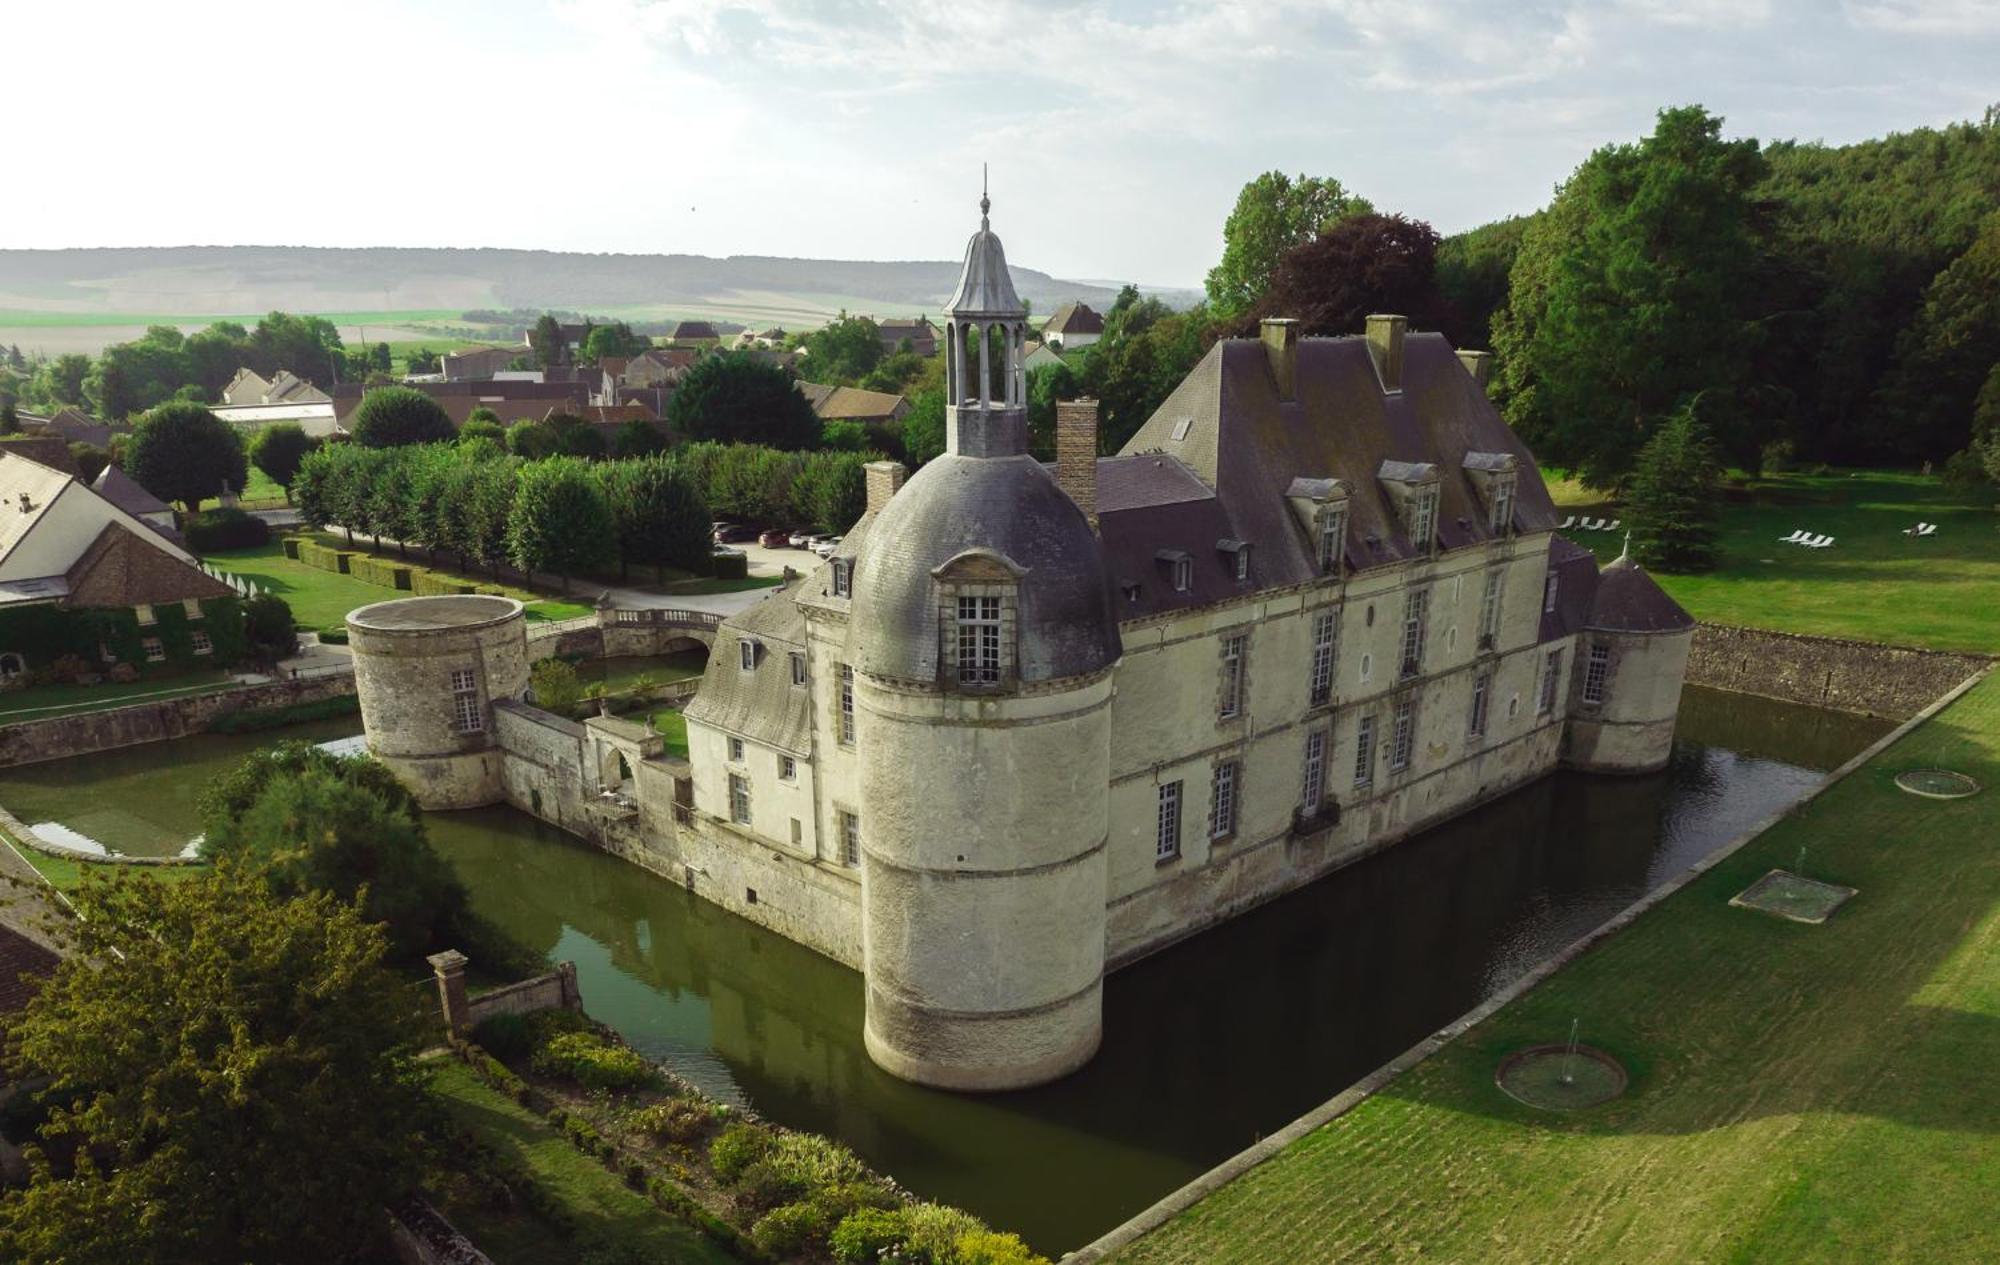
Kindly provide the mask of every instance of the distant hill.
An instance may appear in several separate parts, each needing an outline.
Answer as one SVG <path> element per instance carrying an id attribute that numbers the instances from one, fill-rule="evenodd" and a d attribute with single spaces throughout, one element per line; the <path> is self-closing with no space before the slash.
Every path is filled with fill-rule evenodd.
<path id="1" fill-rule="evenodd" d="M 284 310 L 299 313 L 460 311 L 478 308 L 544 308 L 641 317 L 702 316 L 754 323 L 815 323 L 841 309 L 882 315 L 938 312 L 957 280 L 957 261 L 869 262 L 746 256 L 595 254 L 499 249 L 232 247 L 0 250 L 0 325 L 10 324 L 7 312 L 87 317 L 121 314 L 216 315 Z M 1112 287 L 1059 280 L 1037 270 L 1014 266 L 1016 288 L 1039 315 L 1073 299 L 1104 308 L 1116 297 Z"/>

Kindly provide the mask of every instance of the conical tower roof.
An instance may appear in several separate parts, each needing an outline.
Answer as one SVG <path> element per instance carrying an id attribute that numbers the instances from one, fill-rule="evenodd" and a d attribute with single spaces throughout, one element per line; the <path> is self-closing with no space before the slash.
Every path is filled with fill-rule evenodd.
<path id="1" fill-rule="evenodd" d="M 991 231 L 989 222 L 990 198 L 983 193 L 980 205 L 982 214 L 981 227 L 969 240 L 959 282 L 945 309 L 949 316 L 1024 318 L 1026 311 L 1013 286 L 1000 239 Z"/>

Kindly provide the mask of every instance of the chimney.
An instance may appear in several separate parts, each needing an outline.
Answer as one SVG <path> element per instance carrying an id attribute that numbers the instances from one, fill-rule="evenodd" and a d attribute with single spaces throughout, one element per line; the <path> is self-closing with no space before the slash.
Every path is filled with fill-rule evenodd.
<path id="1" fill-rule="evenodd" d="M 1270 364 L 1280 400 L 1289 402 L 1295 399 L 1298 322 L 1290 318 L 1266 318 L 1261 321 L 1260 333 Z"/>
<path id="2" fill-rule="evenodd" d="M 1095 506 L 1098 446 L 1098 401 L 1085 396 L 1077 400 L 1057 402 L 1055 423 L 1056 475 L 1058 484 L 1084 512 L 1094 527 L 1097 521 Z"/>
<path id="3" fill-rule="evenodd" d="M 1401 373 L 1403 358 L 1403 343 L 1407 320 L 1403 315 L 1372 314 L 1366 317 L 1366 339 L 1384 389 L 1388 393 L 1402 390 Z"/>
<path id="4" fill-rule="evenodd" d="M 1493 355 L 1488 351 L 1468 350 L 1458 350 L 1456 354 L 1461 363 L 1479 387 L 1484 390 L 1489 380 Z"/>
<path id="5" fill-rule="evenodd" d="M 865 464 L 866 513 L 873 514 L 885 509 L 893 495 L 904 485 L 908 470 L 901 462 L 884 460 Z"/>

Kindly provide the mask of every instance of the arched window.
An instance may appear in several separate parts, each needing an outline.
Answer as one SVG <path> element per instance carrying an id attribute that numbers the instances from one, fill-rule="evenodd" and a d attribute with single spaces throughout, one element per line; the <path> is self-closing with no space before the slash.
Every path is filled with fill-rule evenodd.
<path id="1" fill-rule="evenodd" d="M 986 550 L 970 550 L 953 558 L 932 572 L 939 588 L 940 680 L 964 692 L 993 692 L 1011 688 L 1018 679 L 1017 629 L 1018 583 L 1022 572 L 1003 556 Z"/>

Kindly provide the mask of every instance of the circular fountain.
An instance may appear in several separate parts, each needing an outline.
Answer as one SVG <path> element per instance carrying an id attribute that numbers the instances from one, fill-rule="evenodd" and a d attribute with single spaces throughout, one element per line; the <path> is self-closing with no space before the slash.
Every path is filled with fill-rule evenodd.
<path id="1" fill-rule="evenodd" d="M 1958 772 L 1934 768 L 1907 770 L 1895 776 L 1895 782 L 1900 789 L 1917 796 L 1935 799 L 1959 799 L 1978 793 L 1982 788 L 1975 779 Z"/>
<path id="2" fill-rule="evenodd" d="M 1526 1105 L 1551 1111 L 1573 1111 L 1595 1106 L 1622 1095 L 1627 1085 L 1627 1075 L 1621 1064 L 1605 1051 L 1571 1042 L 1528 1047 L 1508 1055 L 1497 1068 L 1494 1081 L 1507 1094 Z"/>

